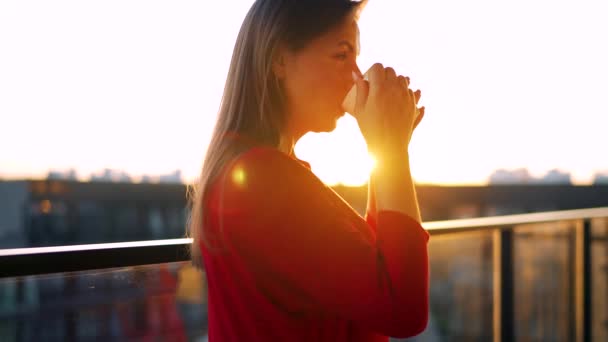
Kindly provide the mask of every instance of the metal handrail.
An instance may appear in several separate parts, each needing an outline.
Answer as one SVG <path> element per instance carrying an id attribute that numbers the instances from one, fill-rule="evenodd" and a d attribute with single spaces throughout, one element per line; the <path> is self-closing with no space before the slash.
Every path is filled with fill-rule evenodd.
<path id="1" fill-rule="evenodd" d="M 122 248 L 133 248 L 148 247 L 170 245 L 188 245 L 192 243 L 192 239 L 188 238 L 182 238 L 178 239 L 172 239 L 154 240 L 140 241 L 120 242 L 110 243 L 88 244 L 71 245 L 63 246 L 38 247 L 5 249 L 0 249 L 0 258 L 8 256 L 27 255 L 43 254 L 65 252 L 71 252 L 95 250 L 110 250 Z"/>
<path id="2" fill-rule="evenodd" d="M 516 225 L 531 224 L 561 221 L 600 218 L 608 217 L 608 207 L 602 207 L 598 208 L 582 209 L 532 213 L 487 217 L 439 221 L 423 223 L 423 227 L 428 230 L 431 234 L 437 234 L 454 233 L 462 231 L 487 230 Z"/>
<path id="3" fill-rule="evenodd" d="M 174 239 L 91 244 L 44 247 L 6 249 L 0 250 L 0 278 L 49 273 L 67 272 L 94 269 L 124 267 L 169 262 L 187 261 L 190 257 L 188 251 L 192 238 Z M 478 218 L 428 222 L 423 223 L 423 227 L 428 230 L 431 235 L 455 233 L 466 231 L 472 231 L 493 230 L 499 228 L 509 228 L 516 225 L 557 221 L 608 217 L 608 207 L 596 208 L 499 216 Z"/>

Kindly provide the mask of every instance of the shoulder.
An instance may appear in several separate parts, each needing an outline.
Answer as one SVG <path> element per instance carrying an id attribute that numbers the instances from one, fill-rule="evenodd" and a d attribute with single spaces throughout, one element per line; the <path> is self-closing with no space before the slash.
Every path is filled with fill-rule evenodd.
<path id="1" fill-rule="evenodd" d="M 217 180 L 217 184 L 221 186 L 222 193 L 228 197 L 237 197 L 243 200 L 258 201 L 262 198 L 268 200 L 272 198 L 278 199 L 311 187 L 322 185 L 321 181 L 300 161 L 274 148 L 268 147 L 252 147 L 235 157 L 225 165 Z"/>
<path id="2" fill-rule="evenodd" d="M 296 159 L 274 148 L 268 147 L 253 147 L 242 153 L 232 160 L 227 166 L 225 170 L 233 177 L 237 180 L 240 179 L 244 181 L 259 183 L 283 181 L 305 181 L 303 178 L 314 176 L 303 162 Z"/>
<path id="3" fill-rule="evenodd" d="M 268 170 L 278 167 L 290 167 L 295 161 L 291 157 L 275 148 L 260 146 L 252 147 L 241 153 L 233 160 L 232 164 L 235 165 L 245 166 L 253 168 L 264 168 Z"/>

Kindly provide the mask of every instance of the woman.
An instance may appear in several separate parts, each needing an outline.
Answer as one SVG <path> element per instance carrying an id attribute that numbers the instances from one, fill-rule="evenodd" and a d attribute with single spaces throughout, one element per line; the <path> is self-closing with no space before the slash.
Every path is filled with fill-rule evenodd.
<path id="1" fill-rule="evenodd" d="M 416 108 L 420 93 L 409 90 L 409 80 L 378 64 L 372 66 L 365 81 L 356 64 L 358 49 L 358 16 L 363 3 L 346 0 L 258 0 L 253 4 L 244 21 L 236 42 L 217 122 L 198 184 L 194 190 L 189 228 L 194 241 L 192 248 L 193 262 L 203 264 L 207 275 L 209 331 L 210 341 L 386 341 L 388 336 L 404 337 L 418 334 L 426 328 L 428 313 L 428 287 L 427 232 L 422 229 L 414 186 L 410 173 L 407 147 L 413 130 L 423 115 L 423 108 Z M 343 114 L 342 101 L 354 83 L 356 87 L 356 105 L 353 111 L 370 152 L 376 157 L 377 163 L 370 180 L 367 213 L 364 219 L 310 171 L 309 164 L 294 157 L 293 146 L 304 133 L 333 131 L 338 118 Z"/>

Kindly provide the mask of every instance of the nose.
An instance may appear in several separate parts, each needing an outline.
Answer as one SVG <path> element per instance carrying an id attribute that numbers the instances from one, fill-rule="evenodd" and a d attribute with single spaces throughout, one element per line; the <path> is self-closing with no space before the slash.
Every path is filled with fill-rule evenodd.
<path id="1" fill-rule="evenodd" d="M 361 71 L 356 63 L 354 63 L 353 66 L 353 71 L 359 75 L 361 77 L 363 77 L 363 75 Z"/>
<path id="2" fill-rule="evenodd" d="M 348 75 L 344 75 L 348 77 L 349 89 L 353 86 L 355 81 L 353 77 L 353 73 L 357 74 L 359 77 L 363 77 L 363 75 L 360 69 L 356 63 L 357 62 L 353 62 L 351 65 L 351 67 L 347 69 L 348 70 Z"/>

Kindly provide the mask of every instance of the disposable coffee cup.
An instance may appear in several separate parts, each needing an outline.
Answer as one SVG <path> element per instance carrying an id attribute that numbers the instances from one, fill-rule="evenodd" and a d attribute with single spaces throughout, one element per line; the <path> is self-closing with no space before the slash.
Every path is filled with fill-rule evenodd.
<path id="1" fill-rule="evenodd" d="M 349 91 L 345 97 L 342 104 L 342 108 L 344 112 L 348 113 L 353 116 L 355 116 L 355 113 L 354 113 L 356 105 L 356 101 L 357 91 L 356 84 L 353 84 L 352 88 Z M 364 80 L 368 81 L 368 75 L 369 69 L 365 72 L 363 76 Z M 419 111 L 417 110 L 416 116 L 420 115 L 419 114 Z"/>
<path id="2" fill-rule="evenodd" d="M 345 112 L 350 114 L 354 116 L 355 115 L 354 110 L 355 112 L 356 102 L 356 97 L 357 91 L 356 84 L 353 84 L 352 88 L 349 91 L 345 97 L 342 104 L 342 107 Z M 368 71 L 365 72 L 363 76 L 364 80 L 368 81 Z"/>

